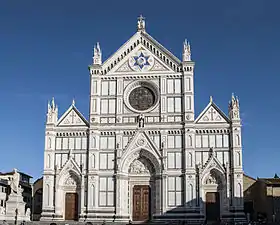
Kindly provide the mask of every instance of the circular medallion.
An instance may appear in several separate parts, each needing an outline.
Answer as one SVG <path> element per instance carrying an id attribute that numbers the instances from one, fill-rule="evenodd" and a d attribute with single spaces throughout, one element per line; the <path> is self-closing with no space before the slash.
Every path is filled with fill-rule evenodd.
<path id="1" fill-rule="evenodd" d="M 156 106 L 158 102 L 158 96 L 159 96 L 158 92 L 158 88 L 153 82 L 143 81 L 136 81 L 134 82 L 133 82 L 127 86 L 124 92 L 124 101 L 127 107 L 131 110 L 135 112 L 142 113 L 147 112 L 153 110 Z"/>
<path id="2" fill-rule="evenodd" d="M 137 143 L 139 146 L 143 146 L 145 144 L 145 140 L 143 139 L 139 139 L 137 142 Z"/>
<path id="3" fill-rule="evenodd" d="M 148 51 L 143 50 L 139 50 L 136 54 L 129 59 L 129 64 L 130 68 L 134 70 L 135 71 L 147 71 L 151 69 L 154 64 L 154 59 L 150 54 Z"/>
<path id="4" fill-rule="evenodd" d="M 155 97 L 153 91 L 146 87 L 141 86 L 134 89 L 133 89 L 129 95 L 129 102 L 132 107 L 137 110 L 141 111 L 146 110 L 153 106 L 155 102 Z"/>

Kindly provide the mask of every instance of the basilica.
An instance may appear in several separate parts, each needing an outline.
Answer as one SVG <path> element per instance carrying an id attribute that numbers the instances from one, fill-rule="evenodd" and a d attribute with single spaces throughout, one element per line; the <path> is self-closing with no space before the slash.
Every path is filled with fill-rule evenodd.
<path id="1" fill-rule="evenodd" d="M 179 59 L 146 32 L 145 20 L 141 15 L 138 19 L 135 34 L 110 57 L 103 62 L 101 46 L 98 42 L 94 47 L 93 59 L 89 69 L 90 85 L 89 119 L 87 120 L 77 108 L 74 101 L 62 116 L 58 117 L 58 107 L 53 98 L 48 105 L 45 136 L 42 221 L 62 221 L 66 220 L 87 221 L 113 221 L 118 222 L 158 220 L 183 220 L 195 222 L 214 221 L 243 220 L 243 181 L 241 127 L 239 100 L 233 94 L 229 99 L 228 114 L 223 113 L 211 97 L 205 109 L 196 115 L 194 111 L 194 76 L 195 64 L 191 56 L 191 47 L 188 41 L 183 42 L 181 59 Z"/>

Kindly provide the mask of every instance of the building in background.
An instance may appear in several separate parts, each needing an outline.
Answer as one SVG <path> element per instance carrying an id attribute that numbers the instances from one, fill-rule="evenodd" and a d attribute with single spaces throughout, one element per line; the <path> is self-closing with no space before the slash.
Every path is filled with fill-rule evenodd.
<path id="1" fill-rule="evenodd" d="M 32 220 L 36 221 L 40 220 L 41 215 L 42 211 L 42 205 L 43 187 L 43 177 L 42 177 L 38 179 L 33 183 L 33 187 L 32 194 L 33 192 L 32 205 Z"/>
<path id="2" fill-rule="evenodd" d="M 74 102 L 62 116 L 58 119 L 58 107 L 53 100 L 48 105 L 45 138 L 43 186 L 43 207 L 41 220 L 74 220 L 89 221 L 100 220 L 129 222 L 129 220 L 142 221 L 153 219 L 177 219 L 193 221 L 243 220 L 243 181 L 241 127 L 239 101 L 233 94 L 230 100 L 228 116 L 214 103 L 212 97 L 203 111 L 195 119 L 194 106 L 194 62 L 191 58 L 191 45 L 186 40 L 183 44 L 182 60 L 179 59 L 147 33 L 144 18 L 140 17 L 137 24 L 137 32 L 110 57 L 102 63 L 102 52 L 98 42 L 94 48 L 93 62 L 89 67 L 90 85 L 90 108 L 89 121 L 79 112 Z"/>
<path id="3" fill-rule="evenodd" d="M 246 212 L 251 214 L 251 219 L 254 220 L 263 219 L 269 222 L 280 222 L 280 180 L 278 177 L 272 178 L 259 178 L 255 179 L 248 176 L 244 175 L 244 208 Z"/>

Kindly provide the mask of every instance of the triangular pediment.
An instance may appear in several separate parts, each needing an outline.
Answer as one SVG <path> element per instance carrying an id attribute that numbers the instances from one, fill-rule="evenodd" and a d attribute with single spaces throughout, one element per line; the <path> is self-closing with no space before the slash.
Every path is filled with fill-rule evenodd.
<path id="1" fill-rule="evenodd" d="M 208 159 L 202 167 L 202 171 L 200 172 L 204 173 L 208 171 L 209 171 L 214 168 L 214 169 L 218 169 L 221 172 L 225 172 L 225 168 L 224 167 L 219 160 L 215 157 L 215 153 L 213 149 Z"/>
<path id="2" fill-rule="evenodd" d="M 159 150 L 156 145 L 145 131 L 139 130 L 139 131 L 135 133 L 135 135 L 131 138 L 129 142 L 125 148 L 123 154 L 124 157 L 132 151 L 133 149 L 138 148 L 143 148 L 150 151 L 152 153 L 157 157 L 159 157 L 161 156 Z"/>
<path id="3" fill-rule="evenodd" d="M 123 45 L 110 57 L 103 63 L 102 68 L 102 73 L 109 75 L 115 72 L 126 72 L 131 71 L 136 72 L 159 71 L 164 71 L 179 72 L 181 67 L 181 61 L 146 32 L 137 32 Z M 145 66 L 143 60 L 146 56 L 146 62 L 153 65 Z M 141 51 L 145 51 L 144 58 L 139 57 Z"/>
<path id="4" fill-rule="evenodd" d="M 74 157 L 69 157 L 69 158 L 63 166 L 59 174 L 60 175 L 64 175 L 62 174 L 69 173 L 71 171 L 75 172 L 77 175 L 81 175 L 81 173 L 80 169 L 78 165 L 73 158 Z"/>
<path id="5" fill-rule="evenodd" d="M 152 55 L 151 53 L 144 48 L 140 48 L 133 54 L 132 52 L 132 56 L 126 61 L 121 65 L 118 68 L 118 66 L 109 73 L 115 73 L 113 72 L 119 73 L 128 72 L 132 73 L 147 72 L 167 72 L 165 71 L 173 72 L 173 70 L 169 68 L 153 56 Z M 142 54 L 141 53 L 148 58 L 148 65 L 144 65 L 142 68 L 137 65 L 135 58 Z"/>
<path id="6" fill-rule="evenodd" d="M 211 101 L 201 113 L 197 118 L 195 121 L 195 123 L 199 124 L 206 123 L 213 123 L 211 124 L 220 123 L 228 123 L 230 122 L 226 115 L 222 112 L 215 103 Z"/>
<path id="7" fill-rule="evenodd" d="M 59 120 L 58 119 L 57 126 L 63 127 L 61 126 L 64 126 L 87 127 L 88 127 L 88 122 L 84 117 L 78 110 L 74 105 L 71 105 L 67 111 L 63 114 Z"/>

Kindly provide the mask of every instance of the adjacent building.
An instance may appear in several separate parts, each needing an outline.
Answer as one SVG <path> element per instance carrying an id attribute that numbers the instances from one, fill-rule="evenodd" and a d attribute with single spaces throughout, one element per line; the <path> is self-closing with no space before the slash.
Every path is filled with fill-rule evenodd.
<path id="1" fill-rule="evenodd" d="M 32 186 L 33 186 L 32 195 L 33 195 L 32 200 L 32 220 L 35 221 L 40 220 L 41 215 L 42 211 L 42 205 L 43 187 L 43 177 L 41 177 L 34 182 Z"/>
<path id="2" fill-rule="evenodd" d="M 243 203 L 242 140 L 239 101 L 235 95 L 230 98 L 227 115 L 220 109 L 211 96 L 206 108 L 195 116 L 194 107 L 195 102 L 194 79 L 195 62 L 191 59 L 191 45 L 186 40 L 183 44 L 182 58 L 179 59 L 147 33 L 144 18 L 139 16 L 136 33 L 117 50 L 117 51 L 103 63 L 100 43 L 95 44 L 92 63 L 89 67 L 90 86 L 89 119 L 88 121 L 77 108 L 74 101 L 62 116 L 58 119 L 58 107 L 53 99 L 48 105 L 45 136 L 43 187 L 43 206 L 41 220 L 71 220 L 92 221 L 96 220 L 119 221 L 143 221 L 151 219 L 179 219 L 191 221 L 218 220 L 244 220 Z"/>
<path id="3" fill-rule="evenodd" d="M 276 222 L 280 222 L 280 178 L 259 178 L 255 179 L 245 175 L 244 178 L 244 194 L 245 212 L 251 214 L 251 219 L 254 220 L 262 219 L 266 220 L 270 222 L 274 221 Z"/>

